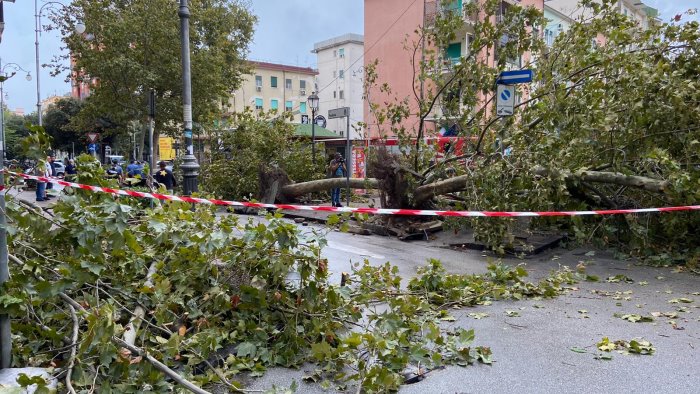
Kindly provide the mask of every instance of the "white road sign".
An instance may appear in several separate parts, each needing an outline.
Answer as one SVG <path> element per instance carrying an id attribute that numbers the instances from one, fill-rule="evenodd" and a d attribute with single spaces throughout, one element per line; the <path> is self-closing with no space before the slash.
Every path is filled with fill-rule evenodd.
<path id="1" fill-rule="evenodd" d="M 514 112 L 515 100 L 515 87 L 508 85 L 498 85 L 497 94 L 497 116 L 512 116 Z"/>

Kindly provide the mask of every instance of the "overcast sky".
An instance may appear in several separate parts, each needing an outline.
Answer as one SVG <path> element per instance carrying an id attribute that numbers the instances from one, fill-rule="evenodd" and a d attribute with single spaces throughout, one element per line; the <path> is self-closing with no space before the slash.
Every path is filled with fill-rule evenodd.
<path id="1" fill-rule="evenodd" d="M 314 43 L 345 33 L 363 33 L 363 8 L 364 0 L 250 0 L 253 11 L 259 18 L 254 39 L 250 49 L 250 59 L 306 66 L 315 65 L 315 56 L 310 53 Z M 16 0 L 16 3 L 5 3 L 5 30 L 0 47 L 0 55 L 3 63 L 14 62 L 29 71 L 35 78 L 34 37 L 34 0 Z M 5 91 L 9 97 L 8 106 L 12 109 L 22 107 L 28 113 L 36 110 L 36 78 L 27 83 L 23 73 L 4 83 Z M 666 20 L 690 8 L 700 8 L 700 0 L 644 0 L 648 4 L 658 8 L 662 13 L 662 19 Z M 54 95 L 61 95 L 70 92 L 70 84 L 64 81 L 64 77 L 50 77 L 46 69 L 41 70 L 41 99 Z M 60 53 L 61 41 L 55 33 L 49 31 L 40 38 L 41 63 L 48 63 L 54 55 Z M 40 6 L 45 0 L 39 0 Z M 49 23 L 45 17 L 43 23 Z"/>

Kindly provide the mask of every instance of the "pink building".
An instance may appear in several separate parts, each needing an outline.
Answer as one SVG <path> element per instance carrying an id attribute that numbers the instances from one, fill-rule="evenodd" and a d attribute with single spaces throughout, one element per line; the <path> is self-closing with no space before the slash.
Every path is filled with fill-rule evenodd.
<path id="1" fill-rule="evenodd" d="M 412 58 L 414 52 L 408 49 L 418 40 L 417 29 L 427 24 L 443 6 L 441 0 L 421 0 L 414 2 L 403 0 L 365 0 L 365 43 L 366 47 L 365 66 L 372 64 L 375 60 L 379 61 L 376 69 L 378 76 L 377 87 L 369 91 L 369 101 L 380 104 L 408 99 L 411 115 L 402 125 L 407 131 L 416 133 L 418 126 L 418 106 L 414 92 L 420 93 L 419 82 L 415 76 Z M 444 50 L 446 62 L 457 62 L 468 50 L 472 34 L 467 15 L 464 15 L 464 26 L 458 33 L 457 39 Z M 380 129 L 366 99 L 364 118 L 370 138 L 380 137 Z M 544 0 L 502 0 L 501 13 L 505 14 L 509 8 L 515 5 L 524 6 L 532 6 L 544 10 Z M 485 1 L 483 0 L 454 0 L 447 7 L 453 10 L 462 10 L 467 1 Z M 508 64 L 507 68 L 519 68 L 530 60 L 527 54 L 521 59 L 514 59 L 512 64 Z M 493 49 L 488 55 L 486 51 L 476 57 L 492 65 L 494 61 Z M 379 87 L 386 83 L 390 88 L 391 92 L 381 92 Z M 426 129 L 435 130 L 436 126 L 428 119 Z M 416 65 L 421 62 L 419 50 L 414 61 Z M 390 127 L 382 127 L 381 131 L 386 137 Z"/>

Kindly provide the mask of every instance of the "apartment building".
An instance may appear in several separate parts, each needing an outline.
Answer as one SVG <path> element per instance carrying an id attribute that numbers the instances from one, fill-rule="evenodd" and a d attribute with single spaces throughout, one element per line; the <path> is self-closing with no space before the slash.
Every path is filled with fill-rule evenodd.
<path id="1" fill-rule="evenodd" d="M 553 8 L 547 4 L 545 4 L 544 11 L 544 16 L 547 20 L 547 24 L 545 26 L 542 34 L 546 45 L 550 47 L 553 45 L 558 35 L 568 30 L 574 22 L 572 18 L 558 10 Z"/>
<path id="2" fill-rule="evenodd" d="M 412 60 L 413 52 L 406 50 L 405 44 L 410 45 L 419 40 L 415 30 L 422 26 L 428 26 L 438 13 L 448 10 L 461 12 L 468 3 L 482 0 L 454 0 L 446 3 L 440 0 L 425 0 L 409 3 L 402 0 L 365 0 L 365 41 L 372 44 L 365 54 L 365 66 L 378 60 L 377 71 L 379 78 L 376 85 L 380 86 L 386 83 L 391 89 L 391 93 L 382 92 L 379 88 L 372 89 L 368 92 L 370 102 L 379 103 L 407 98 L 412 103 L 411 114 L 402 125 L 409 131 L 417 128 L 419 120 L 414 95 L 421 88 L 415 76 Z M 548 22 L 541 33 L 548 45 L 552 45 L 557 35 L 566 30 L 580 17 L 586 17 L 585 10 L 578 5 L 579 0 L 502 0 L 496 22 L 503 15 L 507 14 L 511 6 L 534 7 L 544 12 Z M 463 13 L 464 23 L 457 33 L 455 40 L 442 50 L 444 58 L 442 67 L 446 73 L 467 55 L 473 35 L 471 16 Z M 658 11 L 638 0 L 620 0 L 616 5 L 621 13 L 636 19 L 644 29 L 657 21 Z M 369 135 L 373 138 L 379 137 L 379 129 L 366 101 L 364 108 L 364 118 L 369 128 Z M 530 54 L 525 53 L 522 57 L 507 60 L 505 69 L 518 69 L 525 66 L 531 61 Z M 495 60 L 495 51 L 485 52 L 476 55 L 477 60 L 493 65 Z M 437 107 L 434 115 L 429 120 L 445 119 L 446 115 Z M 437 130 L 445 126 L 436 123 L 427 125 L 428 129 Z"/>
<path id="3" fill-rule="evenodd" d="M 262 111 L 292 112 L 294 116 L 292 123 L 301 123 L 311 118 L 311 110 L 307 104 L 307 99 L 315 90 L 315 78 L 319 72 L 312 68 L 254 61 L 250 63 L 253 68 L 251 74 L 247 75 L 239 88 L 233 94 L 229 100 L 228 113 L 241 112 L 247 109 Z"/>
<path id="4" fill-rule="evenodd" d="M 357 34 L 346 34 L 316 43 L 312 52 L 317 56 L 318 78 L 319 113 L 327 118 L 329 110 L 345 107 L 350 107 L 350 139 L 354 140 L 364 138 L 363 130 L 358 130 L 357 124 L 364 120 L 363 90 L 364 62 L 364 36 Z M 347 125 L 347 119 L 328 119 L 326 127 L 342 137 L 346 135 Z"/>
<path id="5" fill-rule="evenodd" d="M 385 83 L 391 88 L 391 93 L 382 92 L 378 87 L 369 91 L 369 99 L 376 103 L 414 97 L 414 92 L 419 92 L 421 88 L 415 77 L 415 71 L 412 62 L 413 52 L 405 49 L 405 42 L 410 46 L 419 40 L 415 30 L 422 26 L 429 25 L 437 13 L 449 10 L 460 12 L 468 2 L 484 0 L 454 0 L 445 5 L 442 0 L 426 0 L 414 2 L 407 5 L 404 0 L 365 0 L 365 41 L 373 45 L 367 51 L 365 57 L 365 66 L 378 60 L 377 71 L 379 78 L 377 87 Z M 444 49 L 446 65 L 456 65 L 462 57 L 468 54 L 469 44 L 473 36 L 473 31 L 468 15 L 464 15 L 464 24 L 458 31 L 455 40 Z M 544 9 L 544 0 L 502 0 L 501 5 L 501 15 L 507 13 L 509 6 L 533 6 L 541 10 Z M 365 103 L 365 121 L 369 128 L 368 132 L 371 138 L 379 137 L 379 127 L 369 109 L 368 103 Z M 416 128 L 419 121 L 417 103 L 411 98 L 411 114 L 402 125 L 409 131 Z M 519 68 L 530 59 L 527 55 L 523 58 L 509 60 L 508 68 Z M 484 52 L 476 57 L 482 61 L 493 64 L 495 57 L 493 53 Z M 442 126 L 430 123 L 427 128 L 435 130 Z M 437 113 L 432 119 L 442 118 L 442 114 Z"/>
<path id="6" fill-rule="evenodd" d="M 620 13 L 637 21 L 642 28 L 647 28 L 657 22 L 659 14 L 658 10 L 645 4 L 641 1 L 637 0 L 619 0 L 615 5 Z M 571 19 L 575 20 L 581 17 L 588 17 L 587 11 L 579 6 L 580 0 L 547 0 L 547 7 L 558 12 Z"/>

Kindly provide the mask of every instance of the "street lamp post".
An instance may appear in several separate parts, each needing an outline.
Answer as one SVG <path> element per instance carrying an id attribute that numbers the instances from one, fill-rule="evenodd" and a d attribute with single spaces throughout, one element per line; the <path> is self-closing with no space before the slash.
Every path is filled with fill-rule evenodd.
<path id="1" fill-rule="evenodd" d="M 318 95 L 314 92 L 309 96 L 307 100 L 308 104 L 311 109 L 312 113 L 311 126 L 312 124 L 312 157 L 314 166 L 316 162 L 316 155 L 315 134 L 316 112 L 318 111 L 319 105 L 319 99 Z"/>
<path id="2" fill-rule="evenodd" d="M 5 214 L 6 210 L 4 184 L 5 186 L 4 173 L 0 170 L 0 278 L 0 286 L 9 280 L 8 252 L 7 245 L 7 235 L 6 231 L 7 223 Z M 0 169 L 4 168 L 5 144 L 4 115 L 4 97 L 3 86 L 5 81 L 15 75 L 17 71 L 26 71 L 15 63 L 9 63 L 2 67 L 0 58 L 0 162 Z M 9 314 L 0 314 L 0 369 L 9 368 L 11 359 L 11 331 Z M 6 74 L 5 69 L 11 67 L 14 71 L 10 74 Z M 28 71 L 26 79 L 31 81 L 31 76 Z"/>
<path id="3" fill-rule="evenodd" d="M 190 13 L 187 0 L 180 0 L 180 4 L 178 14 L 180 18 L 181 26 L 181 49 L 183 76 L 183 117 L 184 129 L 185 155 L 181 166 L 183 171 L 183 194 L 188 195 L 198 191 L 198 172 L 200 167 L 194 154 L 193 149 L 192 122 L 191 72 L 190 61 L 189 22 Z"/>
<path id="4" fill-rule="evenodd" d="M 43 127 L 42 106 L 41 102 L 40 83 L 40 60 L 39 37 L 42 30 L 41 23 L 41 19 L 44 8 L 50 5 L 59 5 L 62 9 L 66 8 L 65 4 L 55 1 L 50 1 L 45 3 L 39 9 L 38 4 L 38 0 L 34 0 L 35 16 L 35 52 L 36 74 L 37 109 L 38 119 L 38 125 Z M 82 22 L 78 21 L 75 26 L 75 32 L 82 35 L 86 30 L 85 26 Z"/>

